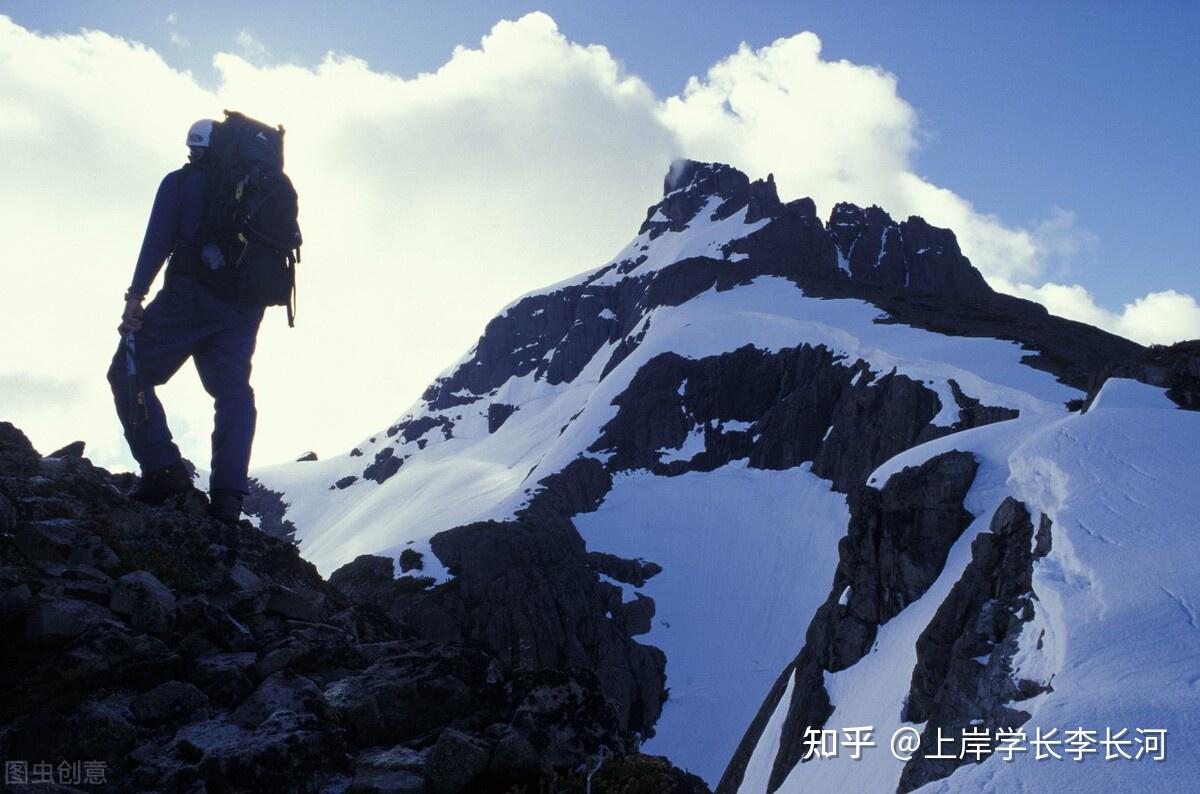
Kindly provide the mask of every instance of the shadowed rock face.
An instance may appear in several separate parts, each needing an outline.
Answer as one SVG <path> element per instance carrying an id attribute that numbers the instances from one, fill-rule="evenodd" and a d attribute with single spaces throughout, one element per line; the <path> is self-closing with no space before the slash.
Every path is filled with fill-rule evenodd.
<path id="1" fill-rule="evenodd" d="M 394 603 L 393 610 L 422 637 L 440 641 L 471 639 L 486 642 L 506 663 L 518 668 L 582 668 L 594 671 L 606 696 L 615 704 L 622 725 L 645 736 L 651 735 L 665 696 L 665 658 L 660 650 L 635 642 L 632 637 L 646 631 L 654 605 L 649 598 L 623 604 L 620 587 L 601 581 L 596 572 L 643 581 L 657 572 L 657 567 L 609 556 L 590 556 L 569 516 L 594 509 L 611 486 L 611 478 L 597 460 L 579 459 L 560 473 L 540 483 L 542 489 L 514 521 L 471 524 L 434 535 L 432 550 L 456 578 L 445 584 Z"/>
<path id="2" fill-rule="evenodd" d="M 194 491 L 155 509 L 131 502 L 119 493 L 135 478 L 111 475 L 80 457 L 41 458 L 18 429 L 0 422 L 0 628 L 10 640 L 0 659 L 0 756 L 10 759 L 92 759 L 105 762 L 106 791 L 192 791 L 209 784 L 223 791 L 497 791 L 510 789 L 584 791 L 575 770 L 593 768 L 601 756 L 622 760 L 614 791 L 652 779 L 685 791 L 707 791 L 703 784 L 662 761 L 633 754 L 635 740 L 597 675 L 563 657 L 518 670 L 481 643 L 429 641 L 383 612 L 381 602 L 401 614 L 405 597 L 419 597 L 419 587 L 393 578 L 394 560 L 365 556 L 339 570 L 326 583 L 290 543 L 254 529 L 246 522 L 231 528 L 205 517 L 205 497 Z M 442 626 L 444 633 L 469 636 L 471 630 Z M 563 489 L 568 505 L 579 489 Z M 475 551 L 463 548 L 464 568 Z"/>
<path id="3" fill-rule="evenodd" d="M 917 292 L 951 295 L 991 296 L 993 292 L 979 272 L 961 252 L 953 232 L 930 225 L 917 215 L 897 224 L 886 212 L 876 206 L 864 209 L 845 202 L 834 206 L 828 226 L 836 241 L 837 249 L 853 280 Z"/>
<path id="4" fill-rule="evenodd" d="M 869 487 L 850 495 L 851 519 L 848 535 L 839 543 L 839 561 L 830 595 L 816 613 L 806 633 L 805 642 L 795 661 L 783 671 L 736 751 L 716 791 L 736 792 L 750 757 L 793 672 L 797 677 L 768 789 L 777 788 L 804 754 L 804 736 L 806 728 L 822 728 L 832 711 L 823 680 L 824 671 L 840 671 L 860 660 L 870 650 L 879 627 L 923 595 L 940 573 L 951 547 L 974 517 L 961 506 L 979 468 L 970 453 L 946 452 L 917 467 L 905 469 L 892 476 L 880 491 Z"/>
<path id="5" fill-rule="evenodd" d="M 937 747 L 936 736 L 951 737 L 959 747 L 965 730 L 986 728 L 993 736 L 996 730 L 1018 728 L 1031 716 L 1009 705 L 1050 690 L 1049 683 L 1019 678 L 1011 667 L 1024 624 L 1031 620 L 1038 605 L 1032 587 L 1033 562 L 1049 552 L 1051 543 L 1051 522 L 1043 515 L 1036 536 L 1030 515 L 1023 504 L 1008 497 L 994 513 L 989 532 L 982 533 L 972 542 L 972 559 L 917 641 L 917 661 L 903 719 L 916 723 L 926 722 L 921 747 Z M 958 767 L 974 759 L 928 759 L 919 754 L 905 765 L 898 790 L 903 793 L 949 775 Z"/>
<path id="6" fill-rule="evenodd" d="M 1167 396 L 1185 410 L 1200 410 L 1200 340 L 1190 340 L 1168 346 L 1156 345 L 1129 360 L 1111 364 L 1095 377 L 1089 385 L 1086 405 L 1090 405 L 1103 384 L 1109 377 L 1132 378 L 1151 385 L 1166 389 Z"/>
<path id="7" fill-rule="evenodd" d="M 711 471 L 734 460 L 747 459 L 752 468 L 783 470 L 812 460 L 812 472 L 832 481 L 836 490 L 848 493 L 860 487 L 870 472 L 892 456 L 919 443 L 962 429 L 1016 417 L 1015 410 L 983 405 L 953 385 L 963 417 L 956 425 L 941 428 L 930 423 L 942 408 L 936 394 L 916 380 L 894 373 L 875 374 L 863 360 L 850 362 L 821 346 L 804 345 L 768 353 L 749 345 L 731 353 L 695 359 L 667 353 L 648 361 L 633 378 L 628 389 L 613 402 L 620 409 L 588 451 L 612 455 L 605 467 L 612 472 L 639 468 L 670 476 L 689 471 Z M 681 448 L 691 434 L 703 435 L 703 450 L 688 460 L 674 459 L 669 452 Z"/>

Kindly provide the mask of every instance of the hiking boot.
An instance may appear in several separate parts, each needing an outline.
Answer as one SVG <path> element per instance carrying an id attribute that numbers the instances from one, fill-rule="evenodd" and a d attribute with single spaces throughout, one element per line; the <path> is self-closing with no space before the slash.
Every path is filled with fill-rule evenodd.
<path id="1" fill-rule="evenodd" d="M 191 478 L 181 461 L 167 466 L 144 473 L 137 487 L 128 494 L 129 498 L 146 504 L 155 505 L 160 504 L 171 497 L 189 491 L 192 487 Z"/>
<path id="2" fill-rule="evenodd" d="M 210 504 L 208 512 L 210 516 L 226 524 L 237 524 L 241 516 L 244 494 L 237 489 L 215 488 L 210 491 Z"/>

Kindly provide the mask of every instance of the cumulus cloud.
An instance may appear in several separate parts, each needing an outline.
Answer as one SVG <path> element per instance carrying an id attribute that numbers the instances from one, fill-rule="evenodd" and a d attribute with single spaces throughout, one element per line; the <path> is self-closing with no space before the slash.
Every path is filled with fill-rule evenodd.
<path id="1" fill-rule="evenodd" d="M 640 79 L 627 76 L 603 48 L 570 44 L 544 14 L 498 24 L 477 48 L 459 48 L 439 71 L 404 81 L 349 56 L 331 55 L 316 67 L 260 66 L 229 52 L 215 57 L 220 87 L 208 92 L 148 48 L 96 31 L 53 37 L 37 35 L 0 16 L 0 147 L 21 156 L 0 159 L 0 264 L 7 293 L 0 323 L 6 347 L 0 368 L 79 374 L 79 401 L 52 409 L 58 423 L 88 437 L 99 462 L 130 465 L 119 441 L 103 374 L 117 343 L 115 327 L 158 180 L 187 156 L 183 138 L 191 121 L 232 107 L 287 126 L 288 170 L 301 194 L 301 222 L 306 239 L 300 271 L 298 327 L 289 332 L 279 312 L 269 313 L 259 340 L 254 381 L 261 407 L 255 463 L 284 459 L 312 447 L 326 453 L 343 450 L 402 413 L 436 374 L 474 342 L 486 320 L 514 296 L 595 265 L 613 253 L 632 235 L 655 196 L 665 164 L 679 152 L 671 134 L 656 120 L 654 96 Z M 186 454 L 200 463 L 207 459 L 207 433 L 184 434 L 184 418 L 211 416 L 211 403 L 188 366 L 163 391 L 173 428 Z M 0 414 L 20 424 L 40 422 L 33 407 L 0 397 Z"/>
<path id="2" fill-rule="evenodd" d="M 326 454 L 341 451 L 400 415 L 436 373 L 474 342 L 487 318 L 517 295 L 602 263 L 631 237 L 659 190 L 665 165 L 677 155 L 731 162 L 759 177 L 773 170 L 783 194 L 814 196 L 826 212 L 836 200 L 881 204 L 899 218 L 913 212 L 956 230 L 965 251 L 997 284 L 1036 284 L 1048 261 L 1075 255 L 1087 241 L 1066 212 L 1033 229 L 1009 228 L 951 191 L 922 180 L 911 168 L 918 132 L 916 113 L 898 94 L 895 77 L 877 68 L 821 59 L 818 37 L 806 32 L 757 51 L 742 47 L 676 96 L 660 100 L 637 76 L 627 74 L 605 48 L 567 41 L 550 17 L 539 13 L 500 23 L 475 47 L 459 47 L 439 70 L 404 80 L 347 54 L 330 54 L 316 66 L 268 65 L 266 48 L 247 30 L 233 52 L 216 54 L 217 88 L 209 91 L 146 47 L 98 31 L 44 37 L 0 16 L 0 146 L 19 155 L 0 159 L 0 256 L 6 295 L 0 326 L 6 344 L 0 372 L 70 373 L 75 400 L 39 408 L 0 392 L 0 415 L 22 424 L 53 422 L 87 437 L 99 463 L 129 465 L 110 406 L 103 374 L 116 343 L 115 325 L 158 181 L 185 158 L 184 135 L 191 122 L 230 107 L 287 127 L 288 170 L 299 190 L 306 243 L 299 275 L 299 325 L 290 332 L 278 312 L 268 313 L 255 361 L 255 387 L 262 407 L 254 463 L 262 465 L 314 448 Z M 188 367 L 163 392 L 177 440 L 194 461 L 205 461 L 211 402 Z M 1159 294 L 1130 305 L 1127 328 L 1191 328 L 1184 295 Z M 1165 300 L 1178 313 L 1179 324 L 1155 324 Z M 1096 321 L 1114 328 L 1125 319 L 1096 307 Z"/>
<path id="3" fill-rule="evenodd" d="M 1055 314 L 1106 329 L 1144 344 L 1169 344 L 1180 340 L 1200 337 L 1200 305 L 1193 296 L 1170 290 L 1148 294 L 1124 305 L 1121 311 L 1112 311 L 1097 304 L 1092 294 L 1084 286 L 1047 283 L 1037 287 L 1022 283 L 1013 284 L 1003 283 L 996 286 L 1006 292 L 1040 302 Z"/>

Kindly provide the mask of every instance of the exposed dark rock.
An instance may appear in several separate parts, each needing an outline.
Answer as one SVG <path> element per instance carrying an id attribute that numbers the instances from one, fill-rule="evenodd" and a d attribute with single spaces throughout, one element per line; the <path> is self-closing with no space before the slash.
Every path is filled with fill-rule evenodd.
<path id="1" fill-rule="evenodd" d="M 811 460 L 813 472 L 832 481 L 835 489 L 848 493 L 862 485 L 868 473 L 893 456 L 919 443 L 953 431 L 1015 417 L 1016 411 L 985 405 L 956 389 L 962 418 L 954 427 L 937 427 L 930 424 L 941 408 L 937 394 L 918 381 L 893 372 L 874 377 L 864 361 L 849 363 L 822 347 L 801 346 L 768 353 L 749 346 L 719 356 L 691 359 L 667 352 L 650 360 L 635 374 L 628 389 L 614 400 L 619 412 L 603 429 L 590 451 L 611 453 L 607 470 L 644 469 L 669 476 L 695 470 L 708 471 L 743 458 L 754 468 L 787 469 Z M 663 460 L 667 451 L 681 448 L 692 433 L 703 433 L 704 449 L 687 460 Z M 748 425 L 748 429 L 732 429 L 734 423 Z"/>
<path id="2" fill-rule="evenodd" d="M 593 458 L 580 457 L 575 459 L 560 471 L 538 482 L 539 490 L 522 513 L 537 518 L 544 517 L 552 522 L 556 520 L 595 510 L 611 488 L 611 477 L 604 464 Z"/>
<path id="3" fill-rule="evenodd" d="M 404 549 L 398 557 L 401 573 L 407 573 L 414 570 L 423 570 L 424 566 L 423 558 L 423 554 L 412 549 Z"/>
<path id="4" fill-rule="evenodd" d="M 330 791 L 423 791 L 440 779 L 429 769 L 438 747 L 460 772 L 469 760 L 450 746 L 487 748 L 476 776 L 480 792 L 569 781 L 580 763 L 599 754 L 621 757 L 635 744 L 630 724 L 646 725 L 637 697 L 659 705 L 662 656 L 646 648 L 640 656 L 611 620 L 573 655 L 560 635 L 540 647 L 551 666 L 598 665 L 624 697 L 629 721 L 603 691 L 602 680 L 585 670 L 514 669 L 486 645 L 413 640 L 414 629 L 387 616 L 403 617 L 405 599 L 416 599 L 444 618 L 464 608 L 452 598 L 440 602 L 394 581 L 391 559 L 364 557 L 337 573 L 331 587 L 289 542 L 262 533 L 246 522 L 231 528 L 205 516 L 203 499 L 182 498 L 158 508 L 129 502 L 114 484 L 130 485 L 76 457 L 42 459 L 12 426 L 0 425 L 0 491 L 13 513 L 0 536 L 0 624 L 17 639 L 0 658 L 0 753 L 10 758 L 103 758 L 111 790 Z M 611 602 L 611 586 L 596 581 L 580 542 L 557 527 L 542 530 L 531 547 L 572 568 L 553 586 L 566 589 L 574 573 L 595 583 L 583 596 L 596 614 Z M 461 569 L 499 573 L 472 553 L 464 554 Z M 440 632 L 470 636 L 478 625 L 467 619 L 460 627 L 441 625 Z M 544 504 L 572 505 L 574 497 L 559 496 Z"/>
<path id="5" fill-rule="evenodd" d="M 230 720 L 244 728 L 251 729 L 256 728 L 271 715 L 279 711 L 288 711 L 300 714 L 310 714 L 324 719 L 331 713 L 319 687 L 306 677 L 292 670 L 285 669 L 276 672 L 267 677 L 230 715 Z"/>
<path id="6" fill-rule="evenodd" d="M 344 489 L 350 486 L 358 480 L 357 476 L 349 475 L 338 479 L 331 488 Z"/>
<path id="7" fill-rule="evenodd" d="M 1090 405 L 1103 384 L 1110 377 L 1130 378 L 1168 390 L 1166 395 L 1182 408 L 1189 410 L 1200 410 L 1200 339 L 1175 343 L 1169 346 L 1153 345 L 1140 355 L 1111 365 L 1095 376 L 1089 385 L 1086 405 Z"/>
<path id="8" fill-rule="evenodd" d="M 883 210 L 875 206 L 864 209 L 851 204 L 839 203 L 833 208 L 828 229 L 836 240 L 838 249 L 854 280 L 916 292 L 990 296 L 992 291 L 982 276 L 961 253 L 953 231 L 932 226 L 916 215 L 898 224 Z"/>
<path id="9" fill-rule="evenodd" d="M 434 428 L 441 428 L 444 438 L 451 439 L 454 422 L 447 416 L 423 416 L 416 419 L 405 420 L 396 425 L 389 427 L 386 434 L 389 438 L 399 434 L 404 443 L 412 442 L 420 438 Z M 463 402 L 453 402 L 439 407 L 452 407 Z"/>
<path id="10" fill-rule="evenodd" d="M 72 457 L 79 458 L 83 457 L 86 445 L 84 441 L 80 440 L 66 445 L 46 456 L 50 458 Z"/>
<path id="11" fill-rule="evenodd" d="M 115 623 L 115 617 L 111 611 L 89 601 L 67 598 L 56 598 L 39 595 L 30 606 L 26 621 L 25 637 L 36 643 L 56 643 L 77 638 L 96 626 L 105 623 Z"/>
<path id="12" fill-rule="evenodd" d="M 972 455 L 952 450 L 894 474 L 880 490 L 868 487 L 850 493 L 851 519 L 847 535 L 839 542 L 839 561 L 830 595 L 814 615 L 798 657 L 781 674 L 738 747 L 720 781 L 717 792 L 735 792 L 740 785 L 749 759 L 793 672 L 797 678 L 767 790 L 777 789 L 803 755 L 806 728 L 821 728 L 832 712 L 823 674 L 844 669 L 861 659 L 874 642 L 878 628 L 922 596 L 941 572 L 950 548 L 974 518 L 962 505 L 979 466 Z"/>
<path id="13" fill-rule="evenodd" d="M 317 453 L 314 451 L 308 451 L 296 459 L 296 462 L 311 462 L 319 460 Z"/>
<path id="14" fill-rule="evenodd" d="M 597 794 L 616 794 L 626 792 L 630 794 L 709 794 L 710 789 L 698 776 L 677 769 L 665 758 L 657 756 L 634 755 L 604 761 L 591 779 L 591 791 Z"/>
<path id="15" fill-rule="evenodd" d="M 509 725 L 513 731 L 527 742 L 540 757 L 556 767 L 574 768 L 606 754 L 618 754 L 623 748 L 612 741 L 619 732 L 620 719 L 612 703 L 605 700 L 587 677 L 549 671 L 527 676 L 515 683 L 514 690 L 524 689 L 525 693 Z"/>
<path id="16" fill-rule="evenodd" d="M 161 635 L 169 630 L 175 623 L 176 599 L 169 589 L 147 571 L 136 571 L 118 578 L 109 603 L 109 608 L 114 612 L 126 617 L 133 627 Z"/>
<path id="17" fill-rule="evenodd" d="M 925 724 L 921 747 L 936 747 L 935 736 L 952 737 L 957 747 L 965 730 L 984 728 L 990 731 L 1018 728 L 1030 715 L 1010 705 L 1049 690 L 1049 683 L 1018 678 L 1011 664 L 1024 623 L 1032 619 L 1038 604 L 1032 586 L 1034 528 L 1025 506 L 1010 497 L 995 511 L 989 530 L 973 540 L 971 561 L 917 641 L 917 660 L 902 719 Z M 897 791 L 907 792 L 951 774 L 958 766 L 988 757 L 985 753 L 981 758 L 939 759 L 917 755 L 905 765 Z M 1038 547 L 1049 546 L 1049 522 L 1043 520 L 1038 531 Z"/>
<path id="18" fill-rule="evenodd" d="M 388 446 L 381 450 L 375 455 L 373 463 L 366 467 L 363 472 L 364 479 L 372 480 L 381 484 L 394 475 L 401 467 L 403 463 L 403 458 L 396 456 L 394 447 Z"/>
<path id="19" fill-rule="evenodd" d="M 30 562 L 44 568 L 50 565 L 88 565 L 110 572 L 115 570 L 121 562 L 112 550 L 94 535 L 87 531 L 89 527 L 84 523 L 68 519 L 47 519 L 49 520 L 21 522 L 16 528 L 13 538 L 16 545 Z"/>
<path id="20" fill-rule="evenodd" d="M 18 428 L 6 421 L 0 421 L 0 466 L 18 476 L 28 475 L 35 469 L 39 461 L 40 457 L 25 434 Z"/>
<path id="21" fill-rule="evenodd" d="M 492 748 L 479 739 L 452 728 L 446 728 L 440 735 L 432 750 L 425 770 L 430 787 L 437 794 L 456 794 L 462 791 L 486 771 Z"/>
<path id="22" fill-rule="evenodd" d="M 643 587 L 648 580 L 662 571 L 661 566 L 656 563 L 639 560 L 628 560 L 608 553 L 593 551 L 588 553 L 589 562 L 595 570 L 618 581 L 638 587 Z"/>
<path id="23" fill-rule="evenodd" d="M 344 565 L 332 573 L 329 578 L 330 585 L 338 590 L 341 595 L 352 603 L 361 605 L 372 604 L 387 604 L 396 595 L 396 587 L 393 562 L 390 558 L 373 555 L 361 555 L 351 562 Z"/>
<path id="24" fill-rule="evenodd" d="M 983 405 L 980 400 L 965 394 L 955 379 L 948 379 L 948 383 L 959 408 L 960 421 L 954 430 L 967 429 L 1016 418 L 1020 415 L 1018 410 L 1003 407 Z"/>
<path id="25" fill-rule="evenodd" d="M 284 516 L 289 505 L 282 500 L 282 493 L 269 489 L 254 477 L 249 479 L 250 492 L 244 498 L 243 510 L 247 515 L 258 516 L 260 529 L 269 535 L 290 542 L 294 541 L 296 526 Z"/>
<path id="26" fill-rule="evenodd" d="M 142 725 L 153 726 L 187 717 L 209 704 L 207 696 L 193 684 L 181 681 L 167 681 L 132 699 L 129 706 L 133 720 Z"/>
<path id="27" fill-rule="evenodd" d="M 493 433 L 497 431 L 517 409 L 514 405 L 502 403 L 493 403 L 488 406 L 487 420 L 488 418 L 488 432 Z"/>
<path id="28" fill-rule="evenodd" d="M 813 622 L 821 626 L 818 636 L 825 646 L 819 657 L 824 668 L 834 672 L 854 664 L 868 651 L 875 638 L 876 629 L 923 595 L 940 573 L 951 547 L 974 517 L 961 506 L 979 465 L 971 454 L 955 451 L 941 454 L 916 467 L 907 468 L 892 476 L 881 490 L 866 488 L 851 498 L 851 520 L 848 534 L 839 544 L 839 559 L 832 594 Z"/>
<path id="29" fill-rule="evenodd" d="M 597 671 L 604 694 L 618 705 L 622 722 L 631 730 L 649 734 L 662 706 L 665 661 L 661 651 L 633 642 L 621 627 L 605 616 L 613 606 L 612 585 L 601 584 L 591 566 L 582 541 L 569 520 L 542 512 L 502 524 L 491 522 L 468 525 L 433 536 L 432 550 L 455 577 L 448 583 L 401 605 L 402 613 L 421 635 L 436 640 L 479 639 L 496 649 L 507 664 L 522 669 L 577 667 Z"/>
<path id="30" fill-rule="evenodd" d="M 4 492 L 0 489 L 0 532 L 9 533 L 15 528 L 18 518 L 17 508 Z"/>

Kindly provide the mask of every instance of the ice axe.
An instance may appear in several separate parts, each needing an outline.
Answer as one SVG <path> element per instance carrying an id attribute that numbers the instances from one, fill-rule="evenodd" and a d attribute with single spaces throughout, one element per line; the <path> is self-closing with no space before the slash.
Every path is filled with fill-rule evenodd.
<path id="1" fill-rule="evenodd" d="M 148 410 L 146 405 L 145 394 L 139 380 L 136 355 L 135 333 L 131 331 L 125 334 L 124 341 L 126 352 L 127 375 L 130 400 L 128 421 L 131 433 L 139 428 L 148 418 Z"/>

